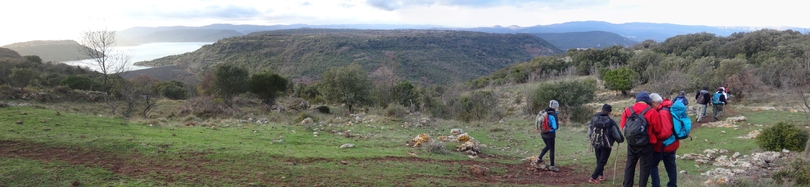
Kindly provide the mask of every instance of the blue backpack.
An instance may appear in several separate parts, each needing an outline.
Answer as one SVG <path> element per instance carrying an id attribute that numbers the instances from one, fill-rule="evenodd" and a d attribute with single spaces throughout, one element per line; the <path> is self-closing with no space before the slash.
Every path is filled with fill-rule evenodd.
<path id="1" fill-rule="evenodd" d="M 713 96 L 712 97 L 712 101 L 711 101 L 713 105 L 720 105 L 724 104 L 720 101 L 720 99 L 723 95 L 723 94 L 719 92 L 715 92 Z"/>
<path id="2" fill-rule="evenodd" d="M 670 108 L 670 112 L 672 116 L 673 126 L 673 135 L 671 136 L 663 142 L 664 146 L 667 146 L 671 144 L 676 140 L 679 140 L 688 138 L 691 131 L 692 124 L 690 119 L 686 112 L 686 108 L 684 104 L 680 102 L 675 102 Z"/>

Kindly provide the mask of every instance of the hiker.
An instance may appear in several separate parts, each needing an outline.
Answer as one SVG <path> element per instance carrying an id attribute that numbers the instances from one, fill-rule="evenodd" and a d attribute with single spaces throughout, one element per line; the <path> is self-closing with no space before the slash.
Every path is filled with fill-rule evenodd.
<path id="1" fill-rule="evenodd" d="M 552 170 L 550 171 L 558 172 L 559 170 L 555 165 L 554 161 L 555 147 L 556 130 L 558 130 L 559 126 L 557 115 L 558 115 L 557 109 L 559 108 L 559 103 L 555 100 L 551 100 L 549 107 L 544 110 L 548 113 L 548 124 L 551 129 L 547 132 L 541 133 L 542 139 L 545 145 L 537 159 L 536 164 L 538 165 L 544 162 L 542 159 L 547 152 L 549 152 L 550 165 L 547 169 Z"/>
<path id="2" fill-rule="evenodd" d="M 688 101 L 685 96 L 685 90 L 684 92 L 683 90 L 679 92 L 678 96 L 676 96 L 673 100 L 673 102 L 677 102 L 679 101 L 683 103 L 684 105 L 688 105 L 689 102 Z"/>
<path id="3" fill-rule="evenodd" d="M 592 175 L 588 181 L 589 183 L 598 184 L 605 179 L 604 174 L 604 166 L 607 164 L 614 142 L 622 143 L 624 139 L 616 123 L 609 115 L 612 111 L 612 106 L 608 104 L 604 104 L 602 107 L 601 112 L 596 113 L 589 124 L 588 135 L 595 152 L 596 160 L 597 165 Z"/>
<path id="4" fill-rule="evenodd" d="M 639 186 L 647 186 L 653 159 L 653 146 L 661 140 L 666 138 L 671 135 L 662 133 L 662 128 L 660 117 L 657 111 L 650 107 L 651 99 L 647 92 L 641 92 L 636 95 L 636 103 L 628 108 L 622 113 L 621 127 L 624 131 L 625 141 L 627 144 L 627 159 L 623 186 L 630 187 L 634 186 L 635 171 L 637 163 L 640 163 L 639 174 Z"/>
<path id="5" fill-rule="evenodd" d="M 703 86 L 703 89 L 698 92 L 699 93 L 695 95 L 695 98 L 698 104 L 699 104 L 698 111 L 696 115 L 697 117 L 697 121 L 700 122 L 704 116 L 705 118 L 708 105 L 711 99 L 711 95 L 708 91 L 708 87 Z"/>
<path id="6" fill-rule="evenodd" d="M 677 180 L 677 173 L 675 163 L 675 151 L 679 145 L 679 141 L 675 139 L 674 134 L 662 141 L 658 141 L 654 146 L 653 161 L 652 167 L 650 169 L 650 176 L 652 180 L 652 187 L 660 187 L 660 179 L 658 169 L 659 163 L 663 160 L 665 168 L 669 178 L 668 187 L 675 187 Z M 662 134 L 672 134 L 673 124 L 673 120 L 672 109 L 674 105 L 680 107 L 675 109 L 683 113 L 685 117 L 685 105 L 682 103 L 674 103 L 667 99 L 662 98 L 658 93 L 650 94 L 652 102 L 652 107 L 658 111 L 661 120 L 662 130 Z M 675 142 L 666 142 L 672 138 Z"/>
<path id="7" fill-rule="evenodd" d="M 713 95 L 711 101 L 711 103 L 713 107 L 713 119 L 714 121 L 718 121 L 719 113 L 722 113 L 727 99 L 724 93 L 724 89 L 721 87 L 717 89 L 717 90 Z"/>

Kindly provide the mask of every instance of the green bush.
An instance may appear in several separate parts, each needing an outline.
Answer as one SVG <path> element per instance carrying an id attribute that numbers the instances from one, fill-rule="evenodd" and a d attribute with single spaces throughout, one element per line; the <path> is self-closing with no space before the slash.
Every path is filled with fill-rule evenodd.
<path id="1" fill-rule="evenodd" d="M 331 112 L 329 107 L 327 106 L 319 106 L 315 108 L 317 109 L 316 110 L 321 113 L 326 114 L 330 114 Z"/>
<path id="2" fill-rule="evenodd" d="M 446 147 L 445 143 L 441 141 L 431 140 L 427 142 L 426 142 L 425 146 L 421 147 L 426 151 L 430 153 L 442 155 L 450 154 Z"/>
<path id="3" fill-rule="evenodd" d="M 808 140 L 808 132 L 804 130 L 797 128 L 791 124 L 789 124 L 782 122 L 778 122 L 777 124 L 771 127 L 765 128 L 762 132 L 756 139 L 757 144 L 762 148 L 769 151 L 779 151 L 783 149 L 787 149 L 793 151 L 797 151 L 799 152 L 804 151 L 806 143 Z"/>
<path id="4" fill-rule="evenodd" d="M 570 81 L 566 81 L 551 83 L 546 83 L 539 85 L 531 95 L 530 93 L 529 104 L 531 109 L 530 113 L 534 114 L 548 107 L 550 100 L 557 100 L 560 104 L 560 108 L 561 118 L 565 118 L 565 116 L 574 117 L 571 119 L 580 119 L 572 116 L 578 113 L 585 113 L 588 115 L 592 115 L 590 111 L 579 109 L 576 109 L 585 104 L 591 102 L 595 96 L 594 92 L 596 91 L 596 80 L 592 79 L 584 79 L 586 80 Z"/>
<path id="5" fill-rule="evenodd" d="M 389 117 L 402 118 L 404 118 L 407 114 L 407 110 L 403 105 L 399 104 L 389 104 L 387 108 L 386 109 L 386 113 L 385 115 Z"/>
<path id="6" fill-rule="evenodd" d="M 467 122 L 481 120 L 493 119 L 497 119 L 501 117 L 500 110 L 493 110 L 496 106 L 497 102 L 497 98 L 495 94 L 490 91 L 474 91 L 470 93 L 462 95 L 459 99 L 451 101 L 451 105 L 453 105 L 456 120 Z"/>
<path id="7" fill-rule="evenodd" d="M 790 165 L 773 174 L 772 178 L 776 183 L 783 184 L 791 186 L 795 185 L 798 186 L 806 186 L 810 185 L 810 163 L 802 159 L 798 159 L 790 163 Z"/>
<path id="8" fill-rule="evenodd" d="M 605 88 L 612 90 L 621 91 L 623 95 L 627 95 L 628 91 L 635 87 L 636 83 L 639 78 L 639 76 L 637 72 L 627 67 L 623 67 L 618 69 L 607 71 L 603 77 L 603 79 L 605 82 Z"/>

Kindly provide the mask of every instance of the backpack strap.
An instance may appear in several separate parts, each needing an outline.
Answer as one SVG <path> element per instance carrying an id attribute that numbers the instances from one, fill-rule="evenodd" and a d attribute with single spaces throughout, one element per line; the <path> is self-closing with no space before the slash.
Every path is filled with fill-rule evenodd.
<path id="1" fill-rule="evenodd" d="M 640 113 L 641 116 L 645 116 L 646 112 L 650 110 L 652 108 L 648 106 Z"/>

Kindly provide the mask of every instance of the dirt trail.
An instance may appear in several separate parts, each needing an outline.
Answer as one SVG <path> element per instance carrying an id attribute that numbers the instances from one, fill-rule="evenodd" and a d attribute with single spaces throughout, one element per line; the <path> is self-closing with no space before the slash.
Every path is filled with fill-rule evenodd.
<path id="1" fill-rule="evenodd" d="M 180 181 L 193 184 L 204 184 L 207 179 L 216 178 L 253 183 L 255 178 L 246 176 L 247 171 L 241 173 L 237 172 L 224 173 L 210 169 L 213 165 L 226 164 L 204 158 L 206 153 L 182 153 L 178 159 L 171 159 L 143 156 L 137 152 L 125 155 L 97 150 L 61 147 L 52 147 L 36 143 L 11 141 L 0 141 L 0 157 L 33 159 L 47 162 L 54 161 L 62 161 L 75 165 L 104 168 L 118 174 L 131 177 L 152 179 L 168 184 Z M 476 160 L 453 161 L 449 160 L 435 160 L 412 157 L 389 157 L 381 158 L 348 160 L 354 162 L 379 162 L 383 161 L 412 162 L 447 163 L 453 166 L 447 170 L 457 172 L 463 177 L 441 177 L 415 174 L 408 177 L 417 180 L 421 178 L 441 178 L 455 181 L 478 182 L 497 184 L 535 184 L 559 186 L 572 186 L 587 185 L 587 181 L 594 166 L 560 166 L 561 172 L 541 171 L 535 171 L 528 163 L 508 164 L 491 162 L 487 160 L 499 157 L 494 155 L 479 155 L 480 157 Z M 484 175 L 478 175 L 470 173 L 470 166 L 477 165 L 489 168 L 504 169 L 503 173 L 498 174 L 491 172 Z M 304 163 L 321 162 L 336 162 L 331 159 L 299 159 L 279 158 L 291 162 Z M 612 169 L 606 168 L 606 174 L 609 180 L 614 176 Z M 265 184 L 277 184 L 282 181 L 264 181 Z"/>

